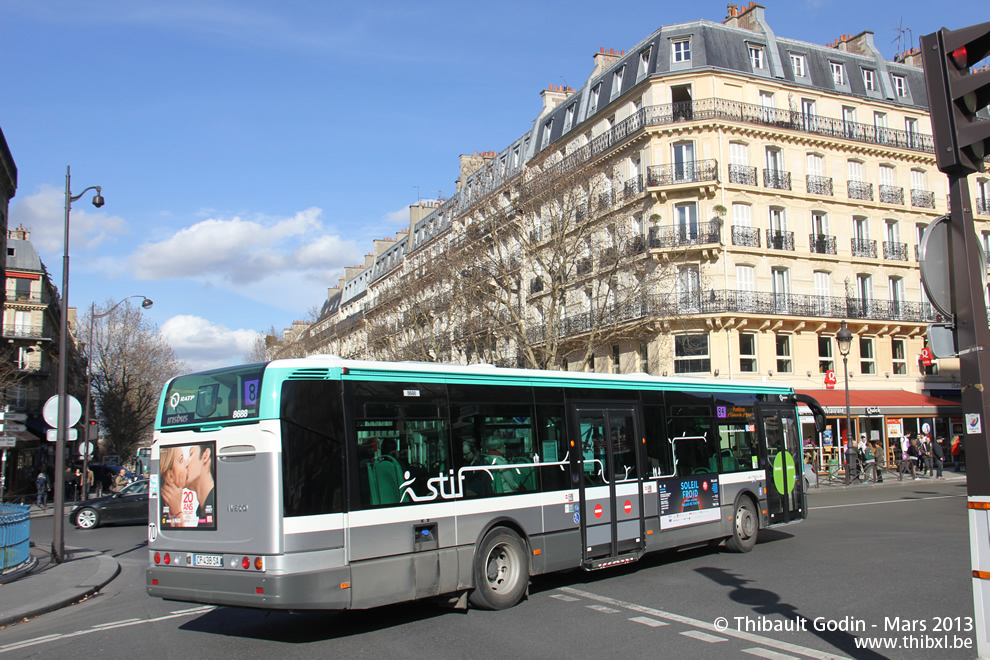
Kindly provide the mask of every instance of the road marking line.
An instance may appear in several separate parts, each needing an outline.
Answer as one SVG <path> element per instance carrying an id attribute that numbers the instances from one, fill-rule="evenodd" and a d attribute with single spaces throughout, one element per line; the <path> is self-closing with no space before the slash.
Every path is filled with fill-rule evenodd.
<path id="1" fill-rule="evenodd" d="M 131 619 L 118 621 L 114 622 L 110 622 L 98 624 L 91 626 L 93 628 L 104 628 L 116 626 L 141 620 L 137 618 L 133 618 Z"/>
<path id="2" fill-rule="evenodd" d="M 618 613 L 622 611 L 617 609 L 616 609 L 602 605 L 588 605 L 587 608 L 595 610 L 600 612 L 607 613 Z"/>
<path id="3" fill-rule="evenodd" d="M 640 605 L 606 597 L 571 587 L 561 587 L 559 591 L 608 604 L 613 606 L 702 629 L 755 643 L 819 660 L 849 660 L 844 656 L 838 655 L 773 639 L 742 631 L 730 629 L 723 630 L 716 627 L 711 623 L 672 613 Z"/>
<path id="4" fill-rule="evenodd" d="M 555 594 L 549 597 L 557 599 L 565 602 L 577 602 L 581 599 L 561 594 Z"/>
<path id="5" fill-rule="evenodd" d="M 12 650 L 17 650 L 57 640 L 61 640 L 108 630 L 114 628 L 119 628 L 158 622 L 213 610 L 216 606 L 208 606 L 148 619 L 136 619 L 129 621 L 113 623 L 78 631 L 71 633 L 49 635 L 28 640 L 6 646 L 0 647 L 0 653 L 5 653 Z"/>
<path id="6" fill-rule="evenodd" d="M 648 617 L 634 617 L 629 619 L 631 621 L 643 624 L 652 627 L 658 627 L 670 625 L 668 623 L 664 622 Z"/>
<path id="7" fill-rule="evenodd" d="M 903 503 L 905 502 L 914 503 L 927 500 L 948 499 L 958 498 L 963 499 L 967 497 L 966 495 L 951 495 L 947 496 L 938 496 L 924 497 L 885 501 L 853 503 L 840 505 L 816 506 L 808 508 L 811 510 L 820 510 L 840 508 L 847 508 L 859 506 L 864 506 L 882 504 Z"/>
<path id="8" fill-rule="evenodd" d="M 728 641 L 727 639 L 699 631 L 685 631 L 678 633 L 684 636 L 693 638 L 710 643 L 715 643 Z"/>
<path id="9" fill-rule="evenodd" d="M 767 658 L 771 660 L 800 660 L 794 656 L 793 656 L 780 653 L 766 649 L 756 648 L 749 649 L 743 649 L 742 652 L 760 657 Z"/>

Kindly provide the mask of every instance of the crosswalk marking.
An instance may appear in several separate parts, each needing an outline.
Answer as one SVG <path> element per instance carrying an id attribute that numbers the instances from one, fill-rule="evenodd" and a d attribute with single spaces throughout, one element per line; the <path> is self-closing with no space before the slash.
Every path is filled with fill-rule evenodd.
<path id="1" fill-rule="evenodd" d="M 709 643 L 715 643 L 728 641 L 727 639 L 706 633 L 692 630 L 693 631 L 684 631 L 679 634 Z"/>
<path id="2" fill-rule="evenodd" d="M 643 624 L 652 627 L 658 627 L 670 625 L 668 623 L 664 622 L 648 617 L 633 617 L 628 620 L 635 622 Z"/>

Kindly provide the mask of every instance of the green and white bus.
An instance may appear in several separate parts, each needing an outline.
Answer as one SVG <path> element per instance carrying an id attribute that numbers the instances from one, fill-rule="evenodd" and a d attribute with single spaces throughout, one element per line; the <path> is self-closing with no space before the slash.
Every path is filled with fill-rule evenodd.
<path id="1" fill-rule="evenodd" d="M 798 522 L 807 515 L 797 397 L 790 386 L 688 378 L 660 378 L 641 374 L 615 375 L 421 363 L 381 363 L 322 356 L 233 367 L 177 377 L 163 389 L 151 452 L 148 594 L 170 600 L 270 609 L 357 609 L 442 595 L 455 604 L 494 609 L 509 608 L 525 596 L 532 575 L 575 568 L 594 570 L 635 561 L 650 551 L 724 541 L 729 549 L 745 553 L 754 547 L 759 529 Z M 814 400 L 806 400 L 823 426 L 824 414 Z"/>

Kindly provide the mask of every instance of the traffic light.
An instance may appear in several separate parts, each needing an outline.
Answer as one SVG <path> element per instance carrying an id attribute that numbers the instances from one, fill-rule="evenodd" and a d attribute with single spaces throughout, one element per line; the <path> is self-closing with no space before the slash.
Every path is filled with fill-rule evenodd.
<path id="1" fill-rule="evenodd" d="M 944 29 L 921 38 L 922 60 L 926 81 L 938 169 L 944 173 L 965 176 L 971 173 L 984 170 L 983 158 L 990 149 L 990 121 L 977 117 L 977 112 L 990 104 L 990 68 L 972 74 L 970 67 L 990 55 L 990 22 L 955 30 Z"/>

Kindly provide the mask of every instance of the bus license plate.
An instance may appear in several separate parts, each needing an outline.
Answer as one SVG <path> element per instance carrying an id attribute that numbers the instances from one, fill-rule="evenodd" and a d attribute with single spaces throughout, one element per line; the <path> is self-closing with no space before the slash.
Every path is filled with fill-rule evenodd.
<path id="1" fill-rule="evenodd" d="M 216 555 L 206 555 L 194 554 L 193 561 L 194 566 L 219 567 L 223 567 L 223 560 L 222 556 Z"/>

